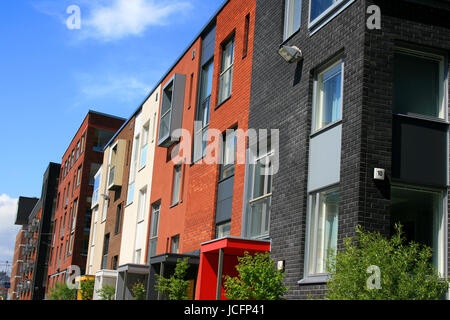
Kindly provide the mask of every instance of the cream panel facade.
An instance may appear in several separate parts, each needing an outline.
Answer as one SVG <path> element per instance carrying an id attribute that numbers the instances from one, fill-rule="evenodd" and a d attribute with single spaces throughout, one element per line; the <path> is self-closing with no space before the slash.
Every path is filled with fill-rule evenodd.
<path id="1" fill-rule="evenodd" d="M 136 116 L 134 136 L 130 169 L 131 169 L 128 189 L 129 193 L 124 213 L 121 247 L 119 259 L 119 265 L 134 263 L 135 264 L 146 264 L 145 258 L 147 247 L 148 230 L 150 209 L 150 199 L 153 171 L 154 153 L 157 141 L 156 132 L 156 128 L 158 124 L 158 115 L 160 95 L 160 85 L 149 97 L 143 105 L 140 113 Z"/>
<path id="2" fill-rule="evenodd" d="M 108 201 L 103 195 L 107 195 L 108 193 L 107 187 L 108 171 L 108 162 L 110 155 L 110 146 L 104 152 L 103 164 L 99 171 L 101 176 L 98 191 L 98 204 L 92 208 L 92 215 L 91 228 L 86 270 L 88 275 L 95 275 L 97 271 L 102 269 L 103 246 L 105 229 L 105 224 Z"/>

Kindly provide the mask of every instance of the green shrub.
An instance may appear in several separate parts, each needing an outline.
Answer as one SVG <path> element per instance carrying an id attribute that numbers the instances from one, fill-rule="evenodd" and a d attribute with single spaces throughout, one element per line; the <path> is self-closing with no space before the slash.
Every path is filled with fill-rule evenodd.
<path id="1" fill-rule="evenodd" d="M 115 287 L 113 286 L 104 285 L 102 289 L 98 290 L 97 291 L 102 301 L 103 300 L 114 300 L 115 292 Z"/>
<path id="2" fill-rule="evenodd" d="M 133 299 L 136 300 L 145 300 L 146 296 L 146 291 L 144 283 L 141 281 L 139 281 L 135 283 L 134 284 L 132 287 Z"/>
<path id="3" fill-rule="evenodd" d="M 76 300 L 77 298 L 77 290 L 75 289 L 70 289 L 67 285 L 66 283 L 55 283 L 54 287 L 49 289 L 49 296 L 48 296 L 50 300 Z"/>
<path id="4" fill-rule="evenodd" d="M 83 281 L 80 283 L 81 299 L 82 300 L 91 300 L 93 299 L 94 287 L 95 281 L 92 279 L 88 279 L 90 280 Z"/>
<path id="5" fill-rule="evenodd" d="M 244 256 L 238 258 L 239 264 L 235 267 L 238 272 L 238 277 L 225 276 L 225 281 L 224 286 L 227 298 L 233 300 L 282 300 L 282 298 L 289 288 L 283 285 L 284 274 L 281 270 L 277 270 L 273 261 L 270 257 L 268 252 L 264 253 L 259 253 L 253 256 L 245 252 Z"/>
<path id="6" fill-rule="evenodd" d="M 185 279 L 187 271 L 189 266 L 187 257 L 182 260 L 178 259 L 176 265 L 174 274 L 168 279 L 156 274 L 157 279 L 155 287 L 157 291 L 163 294 L 167 294 L 169 300 L 187 300 L 188 298 L 187 292 L 189 284 L 189 281 Z"/>
<path id="7" fill-rule="evenodd" d="M 351 238 L 345 238 L 344 243 L 344 250 L 338 251 L 334 259 L 330 259 L 328 263 L 330 274 L 330 278 L 327 284 L 328 290 L 326 294 L 326 299 L 343 300 L 432 300 L 441 299 L 448 289 L 448 281 L 440 279 L 432 264 L 432 249 L 414 242 L 408 243 L 402 233 L 401 226 L 396 224 L 396 232 L 389 240 L 378 233 L 364 232 L 360 226 L 356 228 L 357 233 L 355 241 Z M 380 271 L 378 275 L 374 273 L 373 265 Z"/>

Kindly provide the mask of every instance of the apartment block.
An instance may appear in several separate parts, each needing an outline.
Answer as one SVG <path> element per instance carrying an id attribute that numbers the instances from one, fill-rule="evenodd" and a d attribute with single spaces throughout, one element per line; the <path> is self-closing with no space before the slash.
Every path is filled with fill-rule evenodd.
<path id="1" fill-rule="evenodd" d="M 17 234 L 15 244 L 13 260 L 12 265 L 9 295 L 11 300 L 20 300 L 21 296 L 23 296 L 24 292 L 30 291 L 32 287 L 30 279 L 24 279 L 25 272 L 28 267 L 28 263 L 27 256 L 30 250 L 29 246 L 28 219 L 33 209 L 39 201 L 39 198 L 24 197 L 20 196 L 18 202 L 18 206 L 16 216 L 15 225 L 21 225 L 21 227 Z"/>
<path id="2" fill-rule="evenodd" d="M 140 281 L 147 284 L 148 266 L 146 259 L 147 244 L 150 213 L 150 195 L 154 186 L 152 176 L 154 169 L 154 161 L 157 138 L 158 109 L 161 98 L 161 87 L 159 83 L 152 91 L 130 119 L 126 130 L 131 130 L 127 135 L 129 139 L 129 165 L 125 168 L 129 171 L 123 181 L 127 190 L 123 208 L 122 237 L 120 244 L 120 252 L 118 259 L 116 294 L 116 299 L 131 299 L 131 287 L 135 282 Z M 105 233 L 105 242 L 107 239 L 107 233 Z"/>
<path id="3" fill-rule="evenodd" d="M 336 1 L 314 0 L 267 1 L 257 0 L 249 127 L 279 129 L 279 172 L 272 176 L 269 236 L 271 240 L 271 255 L 286 271 L 286 285 L 291 287 L 287 295 L 288 299 L 303 299 L 313 296 L 324 296 L 328 276 L 326 258 L 340 248 L 345 237 L 354 236 L 356 226 L 390 235 L 396 222 L 401 222 L 408 239 L 431 246 L 433 250 L 433 264 L 444 278 L 448 274 L 448 56 L 450 48 L 449 5 L 447 1 L 362 1 L 342 0 Z M 373 27 L 373 9 L 380 13 L 380 28 Z M 289 63 L 296 56 L 291 53 L 296 52 L 302 59 Z"/>
<path id="4" fill-rule="evenodd" d="M 92 213 L 92 199 L 95 176 L 103 162 L 103 149 L 126 120 L 121 118 L 92 111 L 89 111 L 64 154 L 61 163 L 55 213 L 52 228 L 52 247 L 49 261 L 47 287 L 53 287 L 54 283 L 63 281 L 78 268 L 81 274 L 85 274 L 86 268 Z"/>

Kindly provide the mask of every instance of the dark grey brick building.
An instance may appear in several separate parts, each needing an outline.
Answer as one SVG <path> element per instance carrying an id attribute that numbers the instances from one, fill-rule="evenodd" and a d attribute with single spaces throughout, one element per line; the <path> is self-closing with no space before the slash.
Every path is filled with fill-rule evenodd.
<path id="1" fill-rule="evenodd" d="M 344 237 L 353 236 L 357 225 L 389 235 L 395 222 L 401 221 L 409 238 L 430 245 L 434 250 L 434 264 L 445 277 L 448 272 L 448 174 L 449 168 L 448 143 L 448 101 L 449 93 L 448 78 L 450 43 L 450 2 L 445 0 L 428 1 L 358 0 L 257 0 L 249 128 L 280 129 L 279 146 L 279 172 L 272 177 L 270 216 L 271 255 L 277 261 L 284 261 L 287 285 L 291 287 L 286 297 L 290 299 L 301 299 L 323 294 L 326 287 L 325 254 L 340 246 Z M 277 52 L 282 45 L 299 47 L 304 58 L 299 62 L 288 63 Z M 375 11 L 366 12 L 374 4 L 380 9 L 381 30 L 369 28 L 366 23 Z M 384 180 L 374 179 L 375 169 L 384 169 Z"/>

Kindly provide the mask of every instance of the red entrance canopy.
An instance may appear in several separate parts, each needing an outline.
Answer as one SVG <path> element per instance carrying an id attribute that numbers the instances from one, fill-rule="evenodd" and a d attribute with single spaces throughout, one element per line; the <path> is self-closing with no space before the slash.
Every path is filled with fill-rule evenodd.
<path id="1" fill-rule="evenodd" d="M 252 254 L 270 251 L 270 241 L 254 240 L 232 237 L 226 237 L 206 242 L 201 245 L 200 261 L 198 274 L 196 294 L 196 300 L 215 300 L 220 298 L 222 300 L 226 299 L 222 281 L 217 281 L 226 275 L 233 276 L 238 276 L 235 267 L 238 263 L 238 257 L 243 256 L 245 252 Z"/>

